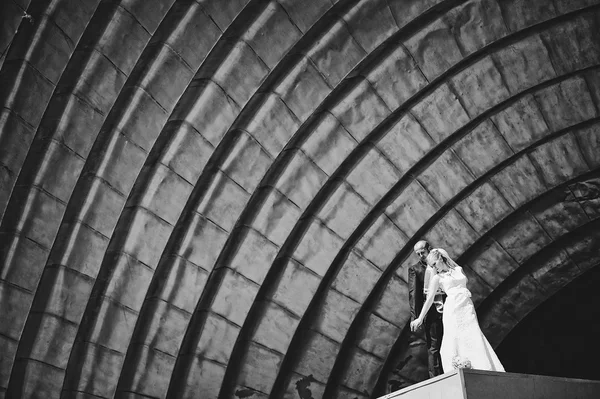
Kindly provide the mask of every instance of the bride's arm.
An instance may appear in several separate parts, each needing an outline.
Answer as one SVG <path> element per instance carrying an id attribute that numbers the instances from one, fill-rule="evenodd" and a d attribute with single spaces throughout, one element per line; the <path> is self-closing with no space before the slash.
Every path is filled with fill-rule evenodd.
<path id="1" fill-rule="evenodd" d="M 423 323 L 425 316 L 433 303 L 434 298 L 437 291 L 439 287 L 439 275 L 435 274 L 431 279 L 429 285 L 427 298 L 421 310 L 419 317 L 415 321 L 411 322 L 411 331 L 415 331 Z"/>

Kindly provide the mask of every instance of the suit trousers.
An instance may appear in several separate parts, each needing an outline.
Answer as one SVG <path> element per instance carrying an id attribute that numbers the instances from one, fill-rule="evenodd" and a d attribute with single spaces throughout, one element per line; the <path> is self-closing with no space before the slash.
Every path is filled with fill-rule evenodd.
<path id="1" fill-rule="evenodd" d="M 430 378 L 443 374 L 442 364 L 441 363 L 440 350 L 443 333 L 442 314 L 437 311 L 433 305 L 427 314 L 424 325 L 428 354 L 428 369 Z"/>

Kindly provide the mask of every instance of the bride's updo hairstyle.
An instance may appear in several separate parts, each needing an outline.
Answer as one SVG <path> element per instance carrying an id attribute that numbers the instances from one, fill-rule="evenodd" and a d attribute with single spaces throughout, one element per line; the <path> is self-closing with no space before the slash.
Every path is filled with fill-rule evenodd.
<path id="1" fill-rule="evenodd" d="M 438 248 L 431 250 L 429 254 L 426 258 L 427 264 L 435 268 L 434 265 L 436 261 L 440 260 L 445 263 L 448 268 L 453 269 L 455 268 L 456 264 L 454 261 L 452 261 L 446 251 L 442 249 Z"/>

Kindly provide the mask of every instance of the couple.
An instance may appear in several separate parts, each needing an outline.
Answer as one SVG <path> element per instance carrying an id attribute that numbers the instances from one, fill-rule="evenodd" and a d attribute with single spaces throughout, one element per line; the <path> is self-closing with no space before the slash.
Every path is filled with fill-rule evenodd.
<path id="1" fill-rule="evenodd" d="M 481 370 L 504 371 L 503 366 L 479 327 L 470 291 L 466 287 L 467 279 L 461 267 L 454 262 L 443 249 L 432 249 L 427 241 L 419 241 L 413 249 L 419 258 L 419 262 L 409 268 L 409 298 L 411 313 L 411 331 L 416 331 L 424 323 L 428 350 L 429 374 L 430 378 L 458 368 L 472 368 Z M 430 309 L 433 303 L 436 307 Z"/>

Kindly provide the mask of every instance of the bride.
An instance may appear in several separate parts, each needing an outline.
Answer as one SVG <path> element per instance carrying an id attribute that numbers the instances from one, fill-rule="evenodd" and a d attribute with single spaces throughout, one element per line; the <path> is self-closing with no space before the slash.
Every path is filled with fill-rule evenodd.
<path id="1" fill-rule="evenodd" d="M 438 272 L 431 280 L 428 291 L 429 293 L 418 318 L 412 322 L 410 326 L 412 331 L 418 329 L 423 323 L 428 311 L 432 304 L 434 297 L 431 293 L 435 293 L 439 286 L 447 295 L 442 317 L 443 327 L 443 335 L 440 352 L 443 370 L 447 372 L 457 368 L 472 368 L 481 370 L 504 371 L 503 366 L 479 327 L 470 291 L 466 288 L 467 278 L 460 267 L 450 258 L 444 249 L 433 249 L 427 257 L 426 262 Z"/>

